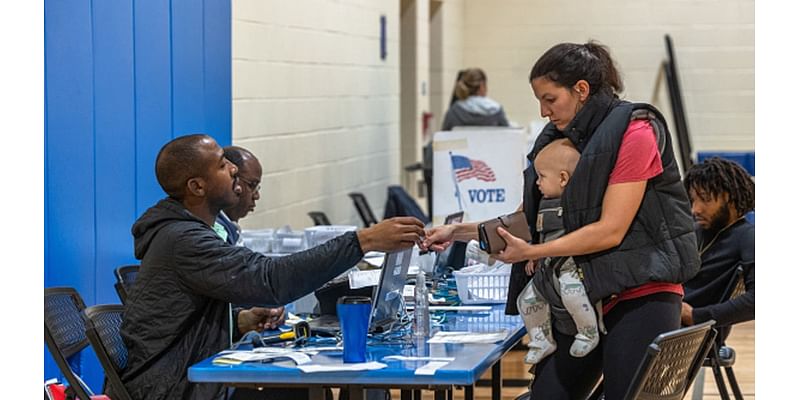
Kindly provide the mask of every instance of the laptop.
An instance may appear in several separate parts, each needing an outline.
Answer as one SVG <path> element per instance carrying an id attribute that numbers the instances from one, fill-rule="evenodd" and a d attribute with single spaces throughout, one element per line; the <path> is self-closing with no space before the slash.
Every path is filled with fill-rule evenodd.
<path id="1" fill-rule="evenodd" d="M 409 267 L 413 248 L 403 250 L 386 254 L 382 267 L 378 285 L 374 287 L 372 295 L 372 305 L 370 314 L 369 333 L 377 333 L 386 332 L 397 319 L 402 303 L 402 293 Z M 321 335 L 334 336 L 341 332 L 338 316 L 330 314 L 325 314 L 308 322 L 312 333 Z"/>

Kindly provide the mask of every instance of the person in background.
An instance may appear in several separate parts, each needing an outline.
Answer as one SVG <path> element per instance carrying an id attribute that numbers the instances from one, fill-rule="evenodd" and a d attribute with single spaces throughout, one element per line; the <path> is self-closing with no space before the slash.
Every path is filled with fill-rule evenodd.
<path id="1" fill-rule="evenodd" d="M 550 257 L 572 256 L 584 275 L 583 280 L 590 303 L 603 302 L 603 322 L 607 331 L 594 351 L 581 358 L 572 357 L 569 352 L 572 336 L 555 329 L 556 351 L 536 364 L 531 389 L 531 399 L 574 399 L 587 397 L 602 375 L 606 399 L 622 399 L 650 343 L 659 334 L 679 328 L 683 283 L 695 275 L 700 265 L 688 197 L 683 186 L 664 118 L 653 106 L 619 100 L 623 85 L 613 59 L 605 46 L 590 42 L 585 44 L 561 43 L 547 50 L 533 65 L 528 80 L 539 104 L 541 116 L 549 119 L 528 157 L 531 162 L 548 143 L 561 138 L 568 138 L 582 155 L 561 197 L 565 235 L 551 241 L 531 245 L 497 228 L 508 246 L 496 256 L 503 262 L 514 262 L 508 290 L 507 313 L 516 314 L 516 299 L 526 284 L 525 264 Z M 443 249 L 453 241 L 475 239 L 477 223 L 436 227 L 429 231 L 422 248 Z M 536 187 L 537 173 L 532 166 L 524 171 L 523 209 L 530 227 L 535 225 L 542 192 Z M 536 268 L 534 278 L 543 271 Z"/>
<path id="2" fill-rule="evenodd" d="M 187 399 L 219 399 L 226 393 L 222 384 L 197 384 L 189 382 L 187 372 L 190 366 L 227 348 L 229 337 L 229 304 L 262 304 L 274 307 L 291 302 L 311 292 L 354 265 L 369 251 L 395 251 L 413 246 L 424 235 L 423 224 L 412 217 L 393 218 L 357 232 L 349 232 L 312 249 L 279 258 L 270 258 L 243 247 L 232 246 L 220 238 L 212 228 L 219 212 L 235 204 L 242 189 L 236 180 L 237 167 L 224 157 L 223 149 L 209 135 L 196 134 L 176 138 L 166 144 L 156 158 L 156 177 L 167 197 L 145 211 L 132 226 L 136 258 L 141 260 L 140 272 L 132 288 L 123 319 L 121 335 L 128 350 L 128 362 L 121 374 L 122 382 L 134 400 Z M 243 326 L 240 316 L 237 327 L 241 333 L 252 329 L 254 320 L 263 322 L 265 318 L 256 315 Z"/>
<path id="3" fill-rule="evenodd" d="M 241 228 L 239 224 L 239 220 L 255 209 L 256 203 L 260 198 L 260 185 L 262 173 L 262 167 L 259 161 L 249 150 L 236 146 L 228 146 L 223 149 L 225 158 L 234 164 L 238 168 L 237 177 L 241 187 L 241 192 L 237 203 L 221 211 L 217 218 L 217 223 L 225 229 L 226 237 L 226 241 L 230 244 L 240 246 L 244 245 L 241 236 Z"/>
<path id="4" fill-rule="evenodd" d="M 755 208 L 755 182 L 741 166 L 731 161 L 715 157 L 690 167 L 683 181 L 692 203 L 692 213 L 696 222 L 696 229 L 701 266 L 695 277 L 684 283 L 685 297 L 682 305 L 681 320 L 684 325 L 701 323 L 711 319 L 715 320 L 718 327 L 726 328 L 720 333 L 724 338 L 730 332 L 729 325 L 755 319 L 755 227 L 744 216 Z M 743 267 L 745 293 L 735 298 L 719 303 L 739 264 Z"/>
<path id="5" fill-rule="evenodd" d="M 239 220 L 254 210 L 256 201 L 260 198 L 260 183 L 262 172 L 262 167 L 259 161 L 249 150 L 235 146 L 228 146 L 223 149 L 225 158 L 236 166 L 238 171 L 236 177 L 241 189 L 236 203 L 219 212 L 213 228 L 218 235 L 229 244 L 237 246 L 244 246 L 241 237 L 241 228 L 238 224 Z M 276 329 L 284 323 L 286 317 L 285 308 L 282 306 L 274 308 L 255 307 L 249 308 L 253 312 L 258 313 L 263 321 L 256 321 L 256 325 L 253 330 L 260 332 L 266 329 Z M 236 321 L 246 307 L 234 306 L 232 310 L 232 320 Z M 245 332 L 237 330 L 231 330 L 231 344 L 239 340 Z"/>
<path id="6" fill-rule="evenodd" d="M 494 126 L 507 127 L 509 123 L 502 107 L 499 103 L 487 96 L 487 78 L 485 72 L 478 68 L 471 68 L 460 71 L 454 88 L 453 95 L 456 101 L 452 102 L 443 120 L 442 131 L 448 131 L 457 126 Z"/>

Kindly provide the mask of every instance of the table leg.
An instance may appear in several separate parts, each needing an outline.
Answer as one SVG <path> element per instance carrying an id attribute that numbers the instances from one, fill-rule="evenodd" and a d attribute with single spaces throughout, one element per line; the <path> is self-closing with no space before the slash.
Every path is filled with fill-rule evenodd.
<path id="1" fill-rule="evenodd" d="M 366 400 L 367 398 L 364 387 L 356 385 L 349 385 L 348 388 L 348 393 L 349 395 L 348 400 Z"/>
<path id="2" fill-rule="evenodd" d="M 413 391 L 413 399 L 416 400 L 422 400 L 422 393 L 420 389 L 416 389 L 414 390 Z"/>
<path id="3" fill-rule="evenodd" d="M 401 392 L 401 400 L 413 400 L 413 394 L 411 390 L 409 389 L 401 389 L 400 394 Z"/>
<path id="4" fill-rule="evenodd" d="M 502 364 L 500 359 L 492 366 L 492 400 L 502 400 Z"/>
<path id="5" fill-rule="evenodd" d="M 469 386 L 464 386 L 464 400 L 474 400 L 474 386 L 472 385 L 467 385 Z"/>
<path id="6" fill-rule="evenodd" d="M 325 400 L 325 388 L 321 387 L 309 387 L 309 400 Z"/>
<path id="7" fill-rule="evenodd" d="M 447 390 L 435 390 L 434 395 L 434 400 L 446 400 L 447 392 Z"/>

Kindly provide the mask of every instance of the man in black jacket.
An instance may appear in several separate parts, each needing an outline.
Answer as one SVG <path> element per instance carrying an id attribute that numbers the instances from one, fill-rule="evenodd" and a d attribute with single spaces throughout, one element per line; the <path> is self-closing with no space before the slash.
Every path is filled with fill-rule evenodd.
<path id="1" fill-rule="evenodd" d="M 291 302 L 314 290 L 357 263 L 366 251 L 391 251 L 410 247 L 424 235 L 422 223 L 411 217 L 394 218 L 358 232 L 350 232 L 313 249 L 276 259 L 225 243 L 212 229 L 217 213 L 235 203 L 241 187 L 235 178 L 237 170 L 224 156 L 222 148 L 208 135 L 190 135 L 174 139 L 162 148 L 156 159 L 156 174 L 159 183 L 168 196 L 146 211 L 132 227 L 136 257 L 141 260 L 141 268 L 126 307 L 121 333 L 128 350 L 128 361 L 121 378 L 133 399 L 217 399 L 223 396 L 224 388 L 217 384 L 193 384 L 188 381 L 187 370 L 190 366 L 226 348 L 228 341 L 228 302 L 279 306 Z M 262 317 L 254 314 L 252 319 L 244 318 L 249 326 Z"/>
<path id="2" fill-rule="evenodd" d="M 698 242 L 701 261 L 701 268 L 695 277 L 684 283 L 685 294 L 681 317 L 683 325 L 691 325 L 714 319 L 718 325 L 723 327 L 755 318 L 755 227 L 745 219 L 745 215 L 754 209 L 754 181 L 744 169 L 736 163 L 715 157 L 693 166 L 688 170 L 684 183 L 692 203 L 692 213 L 696 221 Z M 725 290 L 732 278 L 738 265 L 743 265 L 746 292 L 740 296 L 720 302 Z"/>

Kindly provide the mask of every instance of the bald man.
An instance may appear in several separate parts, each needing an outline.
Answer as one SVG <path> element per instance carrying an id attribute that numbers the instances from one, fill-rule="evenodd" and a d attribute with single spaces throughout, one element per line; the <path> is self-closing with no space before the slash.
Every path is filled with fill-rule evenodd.
<path id="1" fill-rule="evenodd" d="M 242 189 L 235 178 L 238 169 L 224 157 L 223 149 L 208 135 L 189 135 L 173 139 L 161 149 L 156 160 L 156 174 L 159 184 L 168 196 L 146 211 L 132 227 L 136 257 L 141 260 L 141 269 L 131 291 L 120 333 L 128 349 L 128 363 L 122 374 L 122 380 L 133 399 L 219 399 L 225 394 L 220 384 L 193 384 L 188 381 L 187 370 L 190 366 L 226 348 L 228 343 L 228 303 L 278 305 L 291 302 L 311 292 L 357 263 L 367 251 L 394 251 L 410 247 L 424 235 L 423 223 L 411 217 L 394 218 L 357 232 L 349 232 L 313 249 L 280 258 L 272 259 L 243 247 L 232 246 L 221 239 L 212 228 L 220 211 L 235 204 Z M 252 315 L 249 324 L 262 316 Z"/>
<path id="2" fill-rule="evenodd" d="M 247 149 L 236 146 L 228 146 L 223 149 L 225 158 L 234 164 L 238 170 L 237 176 L 241 189 L 237 201 L 234 205 L 227 207 L 218 215 L 217 223 L 225 229 L 224 235 L 230 244 L 243 245 L 239 220 L 254 210 L 256 205 L 256 201 L 260 199 L 260 185 L 262 173 L 262 167 L 258 159 Z"/>

